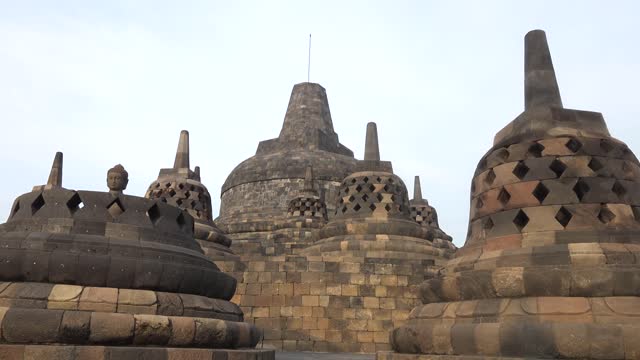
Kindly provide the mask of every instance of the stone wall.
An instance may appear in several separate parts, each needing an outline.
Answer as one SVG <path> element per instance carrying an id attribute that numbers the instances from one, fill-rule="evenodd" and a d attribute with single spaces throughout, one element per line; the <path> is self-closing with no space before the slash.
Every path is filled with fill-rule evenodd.
<path id="1" fill-rule="evenodd" d="M 389 349 L 389 331 L 404 322 L 412 308 L 418 305 L 418 285 L 433 274 L 447 251 L 431 247 L 431 242 L 424 240 L 419 242 L 414 238 L 383 235 L 353 235 L 342 243 L 344 250 L 332 251 L 333 244 L 313 243 L 312 228 L 304 228 L 301 222 L 298 226 L 285 228 L 268 233 L 245 233 L 245 239 L 235 239 L 232 248 L 236 254 L 240 254 L 240 261 L 215 261 L 220 268 L 237 278 L 239 283 L 233 302 L 239 304 L 245 315 L 245 320 L 264 330 L 264 346 L 291 351 L 372 352 Z M 394 252 L 399 242 L 413 244 L 427 251 L 411 254 Z M 325 255 L 318 255 L 322 249 Z M 443 241 L 436 238 L 435 243 Z"/>

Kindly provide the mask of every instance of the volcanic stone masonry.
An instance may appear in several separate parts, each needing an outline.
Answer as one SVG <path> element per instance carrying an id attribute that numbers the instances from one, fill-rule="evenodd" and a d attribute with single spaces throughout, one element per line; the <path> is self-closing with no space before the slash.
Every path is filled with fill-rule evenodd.
<path id="1" fill-rule="evenodd" d="M 220 217 L 215 221 L 233 241 L 232 250 L 241 260 L 213 259 L 221 267 L 239 280 L 238 291 L 232 301 L 240 305 L 249 321 L 264 330 L 264 345 L 278 349 L 299 351 L 370 352 L 390 349 L 388 333 L 394 326 L 399 326 L 418 303 L 418 285 L 456 251 L 450 238 L 439 229 L 436 223 L 410 217 L 412 209 L 404 182 L 393 173 L 391 162 L 380 160 L 376 124 L 368 124 L 364 160 L 356 160 L 351 152 L 339 143 L 334 132 L 325 91 L 318 83 L 295 84 L 279 138 L 260 143 L 256 156 L 237 166 L 223 186 Z M 426 200 L 414 199 L 420 213 L 432 211 L 422 207 Z"/>
<path id="2" fill-rule="evenodd" d="M 640 359 L 640 164 L 629 148 L 619 140 L 612 138 L 601 113 L 567 109 L 563 107 L 544 31 L 534 30 L 525 36 L 525 110 L 495 136 L 494 145 L 480 161 L 472 181 L 469 231 L 465 244 L 439 274 L 421 285 L 421 299 L 424 304 L 413 309 L 407 323 L 391 332 L 391 342 L 396 353 L 378 353 L 378 360 L 533 358 L 604 359 Z"/>
<path id="3" fill-rule="evenodd" d="M 205 256 L 194 238 L 194 219 L 189 213 L 167 203 L 122 194 L 128 181 L 128 173 L 120 164 L 109 170 L 107 180 L 110 192 L 68 190 L 62 187 L 62 154 L 57 152 L 48 183 L 18 197 L 13 204 L 8 221 L 0 226 L 0 343 L 0 359 L 195 359 L 275 359 L 272 351 L 233 348 L 254 348 L 261 337 L 260 331 L 253 325 L 243 322 L 243 313 L 238 306 L 228 301 L 234 294 L 237 280 L 217 270 L 217 266 Z"/>

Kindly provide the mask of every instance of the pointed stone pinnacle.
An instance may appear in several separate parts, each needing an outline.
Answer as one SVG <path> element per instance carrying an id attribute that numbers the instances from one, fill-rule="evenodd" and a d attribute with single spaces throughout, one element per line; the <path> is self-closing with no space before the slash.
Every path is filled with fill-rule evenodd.
<path id="1" fill-rule="evenodd" d="M 420 177 L 419 176 L 415 176 L 414 181 L 414 191 L 413 200 L 422 200 L 422 193 L 421 188 Z"/>
<path id="2" fill-rule="evenodd" d="M 175 159 L 174 165 L 174 169 L 186 168 L 188 169 L 190 165 L 189 162 L 189 132 L 185 130 L 181 130 L 180 137 Z"/>
<path id="3" fill-rule="evenodd" d="M 544 107 L 553 106 L 562 107 L 562 102 L 559 90 L 546 37 L 545 32 L 541 30 L 533 30 L 525 35 L 525 111 L 537 107 Z"/>
<path id="4" fill-rule="evenodd" d="M 373 122 L 369 122 L 367 125 L 366 135 L 365 148 L 364 160 L 376 161 L 380 161 L 380 155 L 378 142 L 377 125 Z"/>
<path id="5" fill-rule="evenodd" d="M 63 161 L 63 152 L 57 152 L 55 156 L 47 183 L 47 187 L 62 187 L 62 183 Z"/>
<path id="6" fill-rule="evenodd" d="M 311 165 L 308 165 L 305 170 L 304 186 L 303 191 L 306 191 L 315 192 L 315 188 L 313 178 L 314 178 L 313 173 L 313 169 Z"/>

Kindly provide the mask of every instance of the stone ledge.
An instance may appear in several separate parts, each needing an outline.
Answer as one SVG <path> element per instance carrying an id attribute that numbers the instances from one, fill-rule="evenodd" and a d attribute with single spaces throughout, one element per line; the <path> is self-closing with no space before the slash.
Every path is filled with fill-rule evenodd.
<path id="1" fill-rule="evenodd" d="M 134 359 L 181 360 L 275 360 L 275 350 L 243 349 L 232 350 L 220 349 L 160 348 L 137 347 L 93 346 L 69 346 L 47 345 L 12 345 L 0 344 L 0 360 L 26 360 L 45 359 L 68 360 L 111 360 Z"/>

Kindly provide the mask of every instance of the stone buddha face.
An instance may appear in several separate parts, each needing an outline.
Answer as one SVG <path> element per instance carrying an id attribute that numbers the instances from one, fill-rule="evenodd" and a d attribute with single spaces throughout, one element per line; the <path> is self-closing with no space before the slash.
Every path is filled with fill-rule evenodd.
<path id="1" fill-rule="evenodd" d="M 107 174 L 107 183 L 108 187 L 111 192 L 117 192 L 121 193 L 126 187 L 128 183 L 128 173 L 120 163 L 109 170 Z"/>

